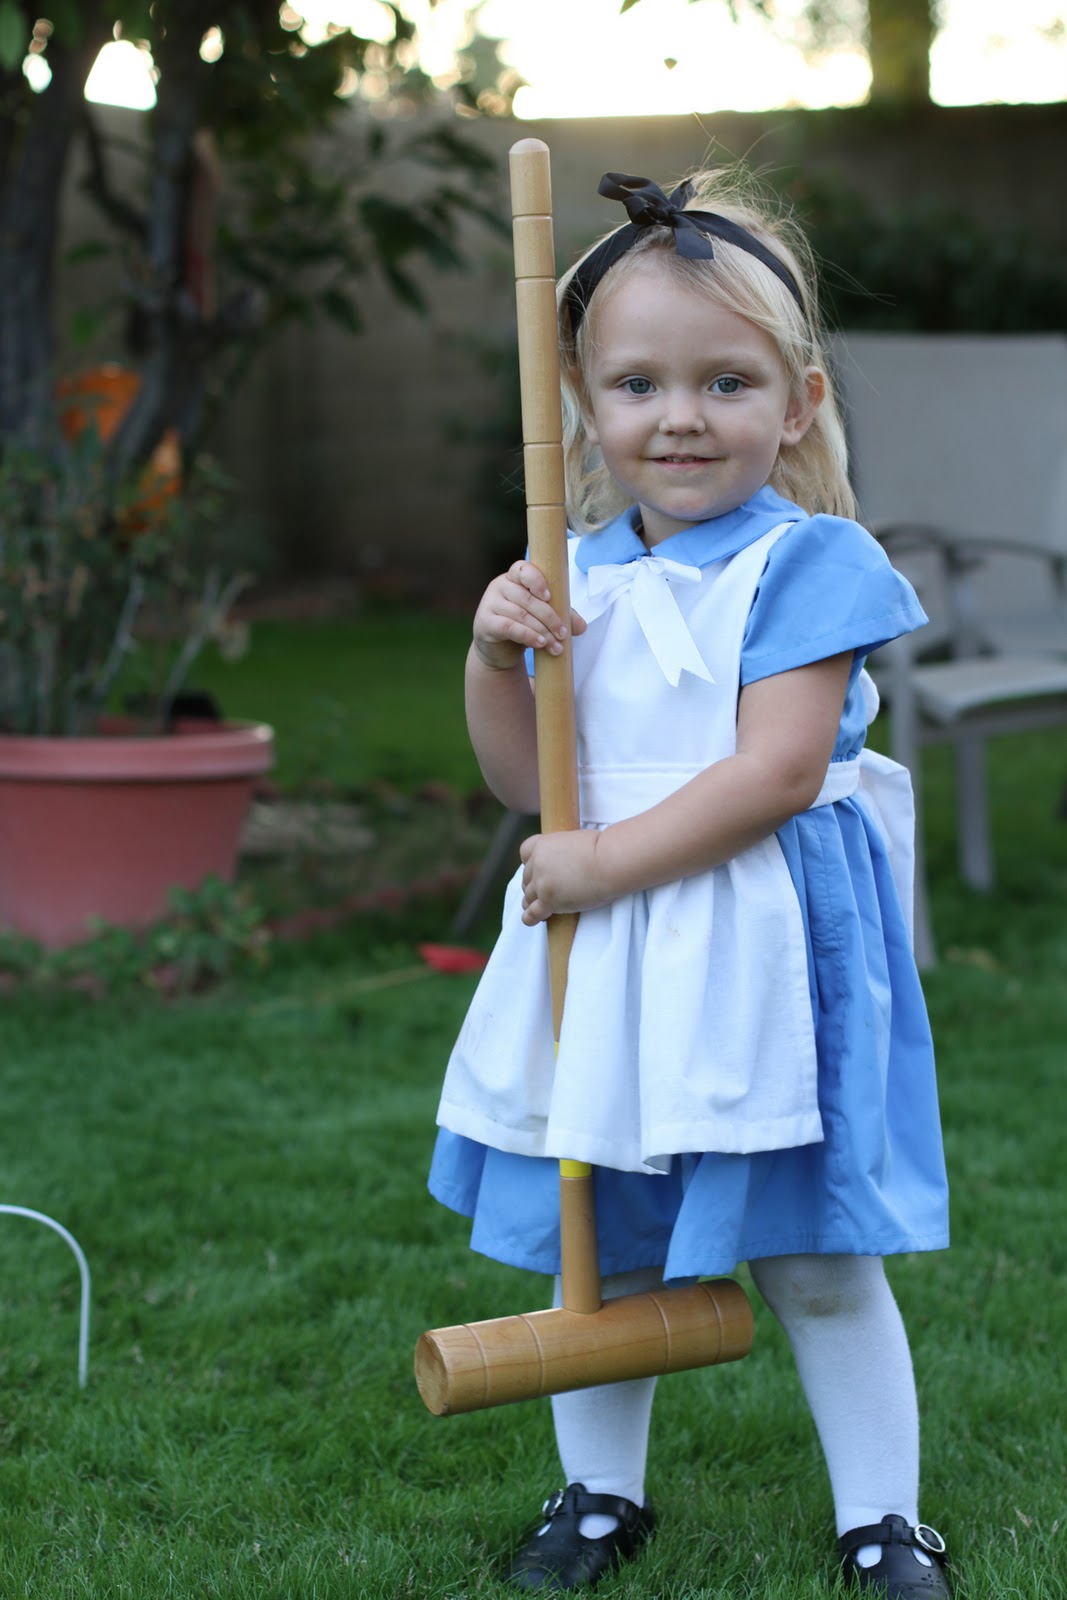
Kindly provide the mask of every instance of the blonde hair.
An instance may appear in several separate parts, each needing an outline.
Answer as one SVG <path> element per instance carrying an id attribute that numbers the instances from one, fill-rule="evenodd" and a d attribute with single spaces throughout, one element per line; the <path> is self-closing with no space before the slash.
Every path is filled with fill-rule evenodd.
<path id="1" fill-rule="evenodd" d="M 596 313 L 636 264 L 656 251 L 677 281 L 707 294 L 718 304 L 746 318 L 771 336 L 782 358 L 793 394 L 803 393 L 806 370 L 815 366 L 825 377 L 825 393 L 809 428 L 797 444 L 782 446 L 769 479 L 771 487 L 812 514 L 823 512 L 855 518 L 857 505 L 849 482 L 844 428 L 833 390 L 818 319 L 815 264 L 804 234 L 781 209 L 768 204 L 747 175 L 735 169 L 709 169 L 691 175 L 694 191 L 685 209 L 712 211 L 745 229 L 781 260 L 799 287 L 804 309 L 770 268 L 743 249 L 715 236 L 712 259 L 688 259 L 677 254 L 674 230 L 665 224 L 645 227 L 631 248 L 607 270 L 574 337 L 564 295 L 574 273 L 600 240 L 561 278 L 558 288 L 567 509 L 571 527 L 582 532 L 597 528 L 626 510 L 630 497 L 610 476 L 597 448 L 588 441 L 583 416 L 588 410 L 585 376 L 594 342 Z"/>

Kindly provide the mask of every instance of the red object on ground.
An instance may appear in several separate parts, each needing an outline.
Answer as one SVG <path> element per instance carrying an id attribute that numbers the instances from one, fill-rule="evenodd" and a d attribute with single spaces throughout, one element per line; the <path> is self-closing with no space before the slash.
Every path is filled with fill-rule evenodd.
<path id="1" fill-rule="evenodd" d="M 264 724 L 188 724 L 165 736 L 83 738 L 0 736 L 0 923 L 55 949 L 89 937 L 88 919 L 96 917 L 125 928 L 144 928 L 164 914 L 170 887 L 197 888 L 209 874 L 227 880 L 233 878 L 241 827 L 250 801 L 254 777 L 270 768 L 273 758 L 273 731 Z"/>
<path id="2" fill-rule="evenodd" d="M 419 954 L 430 967 L 439 972 L 449 974 L 460 974 L 483 970 L 487 963 L 489 957 L 480 951 L 465 947 L 426 943 L 418 946 Z"/>

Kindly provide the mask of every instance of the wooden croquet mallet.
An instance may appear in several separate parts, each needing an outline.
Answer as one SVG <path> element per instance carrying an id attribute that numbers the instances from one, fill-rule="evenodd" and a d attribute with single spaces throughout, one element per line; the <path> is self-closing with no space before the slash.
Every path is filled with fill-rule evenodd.
<path id="1" fill-rule="evenodd" d="M 744 1357 L 752 1345 L 752 1311 L 739 1284 L 726 1279 L 601 1301 L 592 1170 L 585 1162 L 560 1161 L 562 1307 L 435 1330 L 421 1336 L 415 1354 L 416 1382 L 426 1406 L 436 1415 L 460 1413 L 595 1385 L 689 1369 Z M 558 615 L 570 616 L 549 150 L 540 140 L 525 139 L 512 146 L 510 157 L 529 557 L 545 576 Z M 573 676 L 569 641 L 562 655 L 536 652 L 536 717 L 542 830 L 576 829 L 579 819 Z M 570 914 L 552 916 L 547 925 L 554 1031 L 559 1040 L 569 955 L 577 918 Z"/>

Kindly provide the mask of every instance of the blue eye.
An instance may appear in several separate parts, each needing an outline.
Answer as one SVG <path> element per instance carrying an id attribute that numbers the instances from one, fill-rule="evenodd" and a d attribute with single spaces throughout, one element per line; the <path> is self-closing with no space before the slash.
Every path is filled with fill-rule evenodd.
<path id="1" fill-rule="evenodd" d="M 713 392 L 723 395 L 733 395 L 739 393 L 744 386 L 743 381 L 735 376 L 723 376 L 715 380 L 711 386 Z"/>
<path id="2" fill-rule="evenodd" d="M 650 380 L 642 377 L 634 377 L 623 381 L 622 388 L 626 391 L 637 396 L 643 396 L 652 392 L 653 385 Z"/>

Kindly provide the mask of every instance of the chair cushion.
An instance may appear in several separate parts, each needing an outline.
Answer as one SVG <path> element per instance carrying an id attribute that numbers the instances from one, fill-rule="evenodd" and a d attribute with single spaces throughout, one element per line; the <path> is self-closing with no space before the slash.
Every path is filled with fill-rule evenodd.
<path id="1" fill-rule="evenodd" d="M 943 725 L 948 725 L 971 713 L 996 704 L 1061 696 L 1067 701 L 1067 658 L 1013 655 L 1001 657 L 985 657 L 919 665 L 912 669 L 912 679 L 918 703 L 924 715 Z M 1025 725 L 1023 708 L 1017 707 L 1020 729 Z"/>

